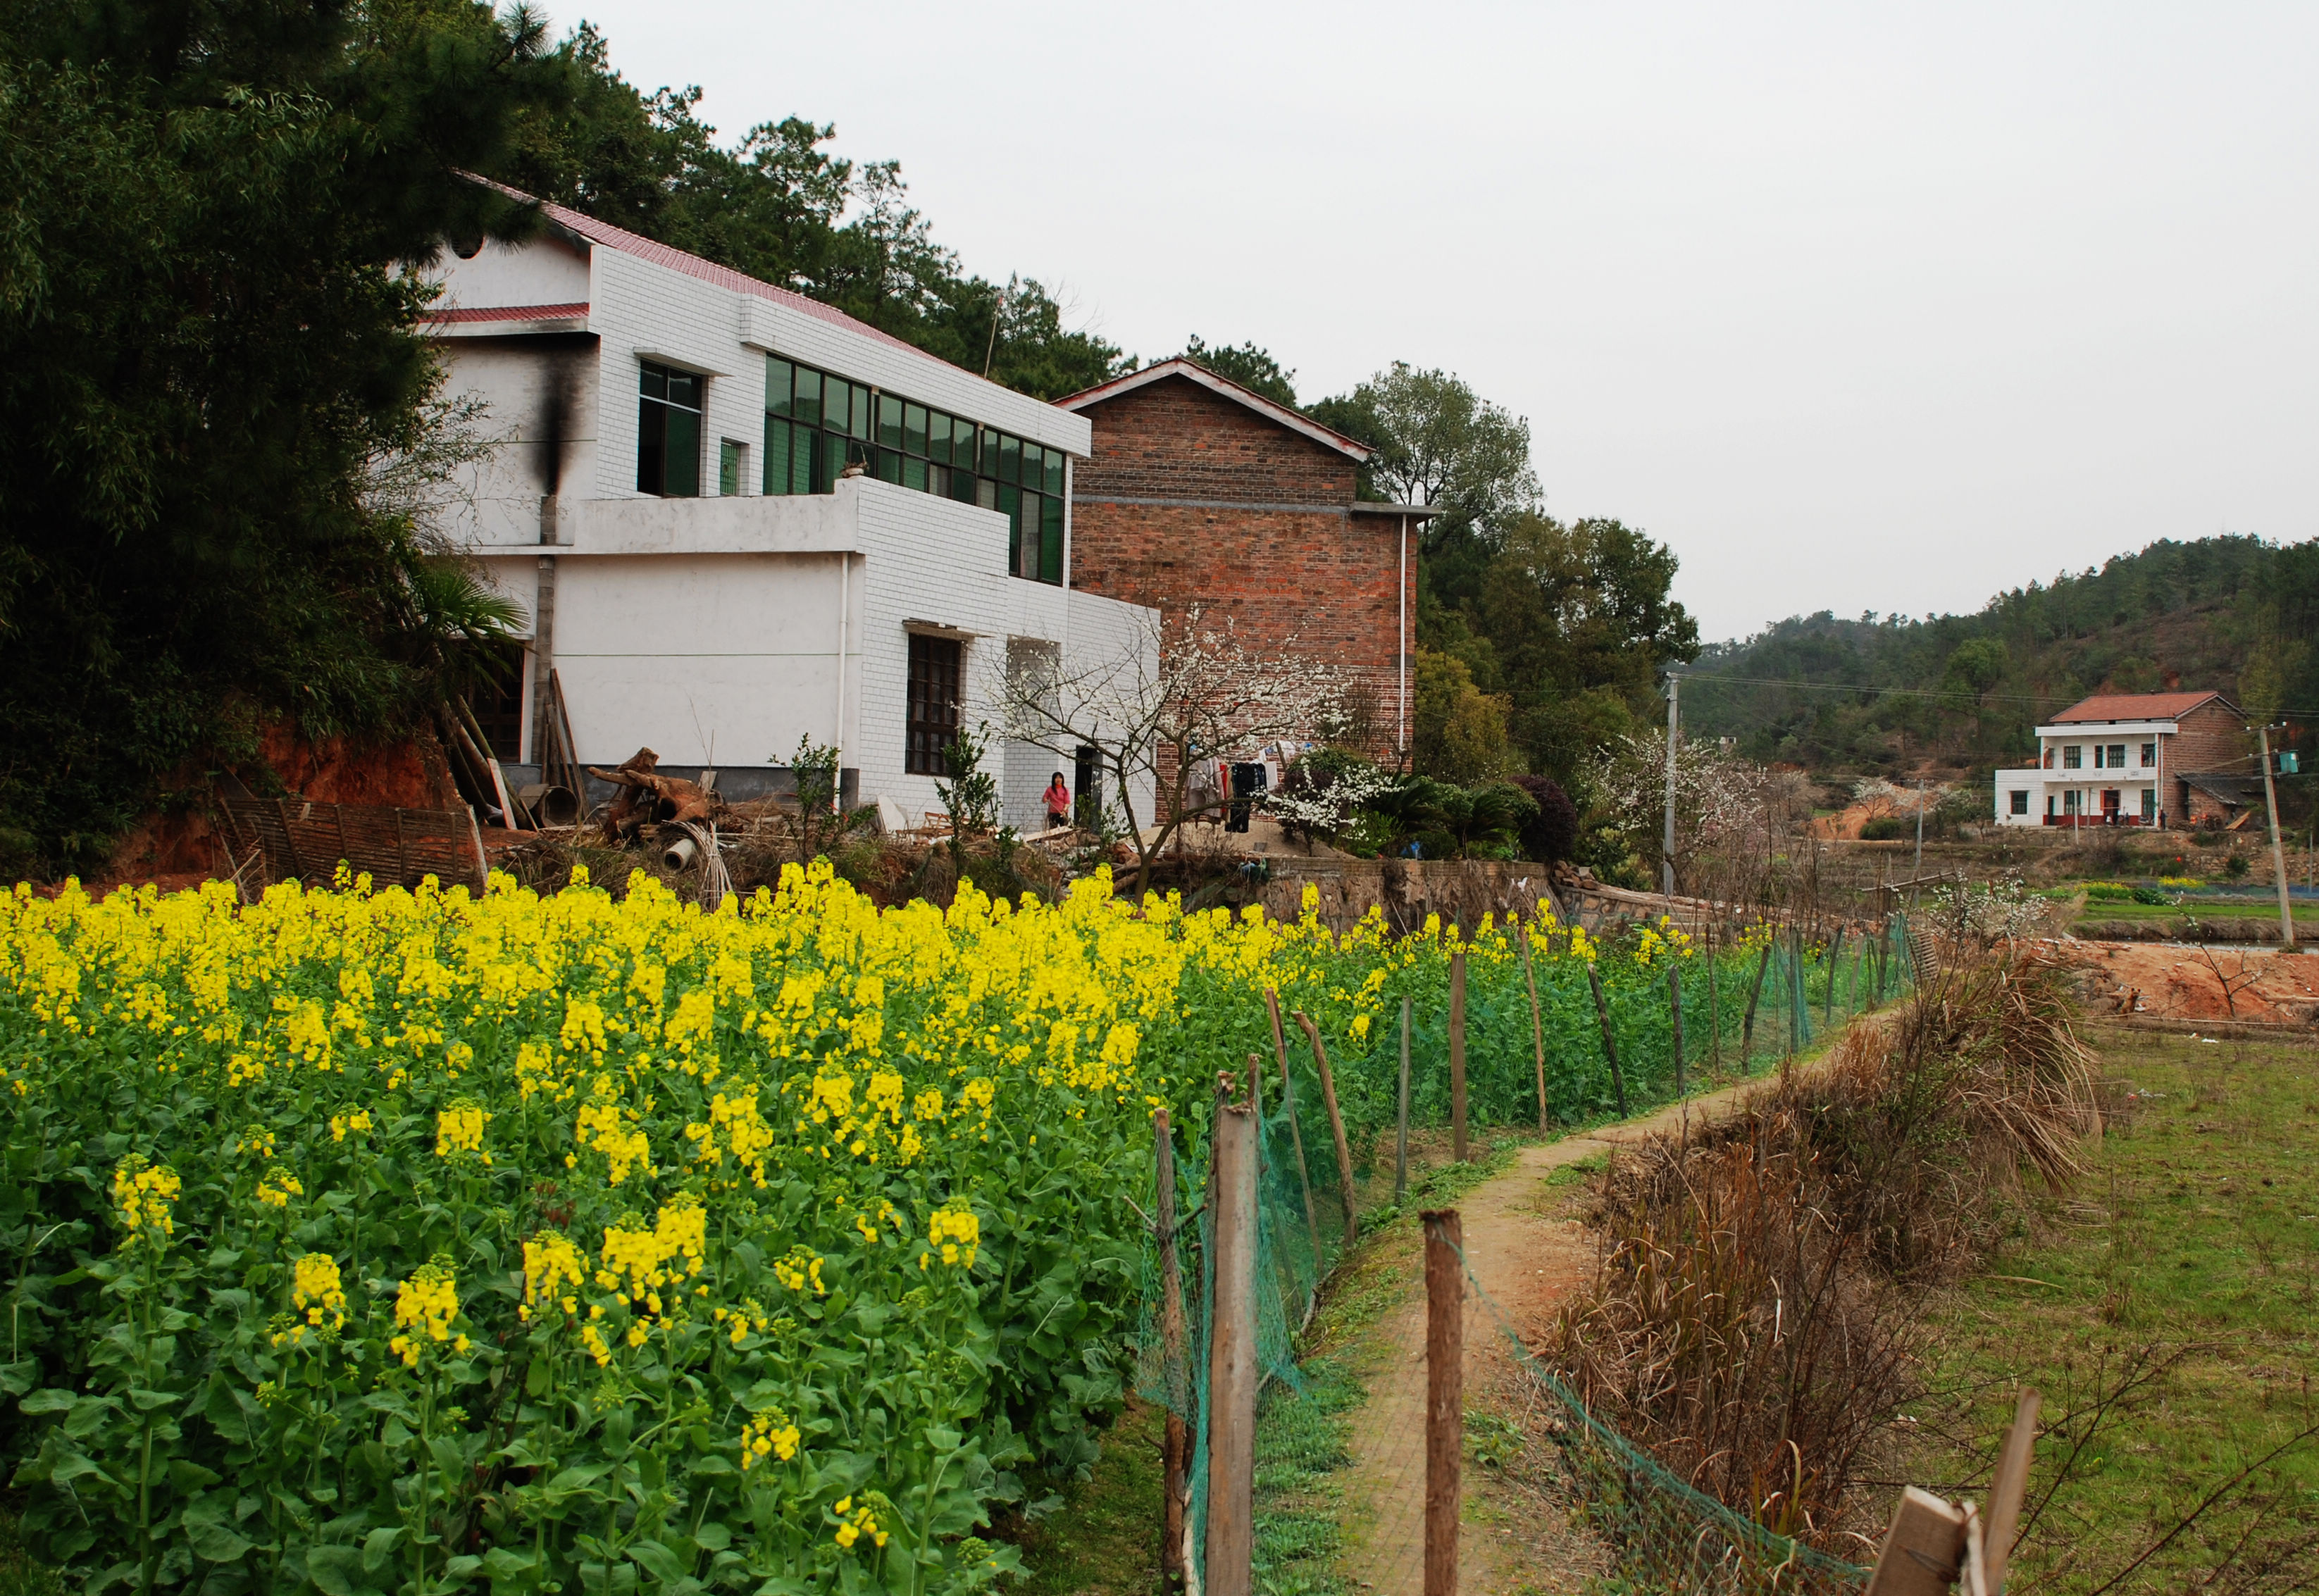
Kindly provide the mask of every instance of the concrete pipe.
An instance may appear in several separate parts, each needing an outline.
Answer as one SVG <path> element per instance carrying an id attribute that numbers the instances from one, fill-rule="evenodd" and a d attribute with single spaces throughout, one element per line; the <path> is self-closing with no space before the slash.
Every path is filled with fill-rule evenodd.
<path id="1" fill-rule="evenodd" d="M 672 871 L 680 871 L 690 868 L 696 861 L 699 851 L 692 837 L 683 836 L 666 845 L 662 855 L 662 862 L 664 868 Z"/>
<path id="2" fill-rule="evenodd" d="M 519 801 L 539 825 L 561 827 L 578 824 L 581 817 L 578 798 L 570 789 L 559 784 L 534 783 L 521 788 L 517 795 Z"/>

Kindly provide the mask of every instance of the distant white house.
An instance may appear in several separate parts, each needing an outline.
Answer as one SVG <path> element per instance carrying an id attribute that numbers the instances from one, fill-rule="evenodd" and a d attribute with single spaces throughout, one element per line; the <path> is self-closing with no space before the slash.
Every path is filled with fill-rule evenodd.
<path id="1" fill-rule="evenodd" d="M 1002 719 L 990 690 L 1010 654 L 1060 651 L 1072 672 L 1152 645 L 1154 611 L 1069 589 L 1071 473 L 1089 449 L 1088 420 L 975 376 L 814 301 L 552 204 L 544 236 L 513 247 L 492 242 L 443 261 L 433 335 L 448 365 L 450 393 L 482 401 L 496 450 L 470 480 L 456 533 L 497 585 L 531 616 L 518 692 L 502 702 L 492 734 L 503 760 L 536 759 L 549 671 L 561 684 L 582 762 L 609 765 L 650 745 L 666 768 L 716 768 L 727 792 L 755 784 L 730 778 L 788 761 L 802 735 L 840 749 L 846 789 L 858 802 L 889 798 L 912 822 L 935 807 L 942 749 L 958 725 Z M 1038 795 L 1060 762 L 1051 753 L 1008 744 L 998 754 L 1006 820 L 1024 830 L 1043 825 Z"/>
<path id="2" fill-rule="evenodd" d="M 2175 826 L 2224 814 L 2200 781 L 2228 768 L 2242 754 L 2244 719 L 2235 706 L 2216 691 L 2179 691 L 2141 695 L 2100 695 L 2080 701 L 2035 730 L 2040 744 L 2038 764 L 1994 773 L 1994 816 L 1998 825 L 2017 826 Z"/>

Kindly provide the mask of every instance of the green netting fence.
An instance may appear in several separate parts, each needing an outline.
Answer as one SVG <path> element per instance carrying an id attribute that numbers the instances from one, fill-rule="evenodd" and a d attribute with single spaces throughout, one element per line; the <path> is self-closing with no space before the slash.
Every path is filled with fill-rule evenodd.
<path id="1" fill-rule="evenodd" d="M 1852 1016 L 1904 996 L 1914 985 L 1917 956 L 1902 915 L 1877 928 L 1810 939 L 1782 927 L 1761 927 L 1725 946 L 1682 958 L 1674 987 L 1658 963 L 1637 978 L 1631 958 L 1602 988 L 1629 1114 L 1673 1101 L 1753 1074 L 1815 1043 Z M 1268 1383 L 1302 1391 L 1296 1348 L 1325 1280 L 1346 1249 L 1345 1206 L 1370 1194 L 1360 1218 L 1372 1222 L 1388 1204 L 1401 1049 L 1396 1003 L 1360 1046 L 1326 1043 L 1358 1190 L 1345 1191 L 1313 1055 L 1293 1023 L 1286 1029 L 1287 1088 L 1276 1053 L 1263 1053 L 1256 1267 L 1257 1353 Z M 1645 1589 L 1830 1591 L 1854 1589 L 1861 1571 L 1766 1531 L 1671 1474 L 1601 1420 L 1515 1339 L 1517 1351 L 1548 1402 L 1571 1484 L 1586 1515 Z M 1526 977 L 1517 960 L 1475 958 L 1467 968 L 1466 1038 L 1469 1131 L 1537 1125 L 1538 1034 L 1543 1034 L 1548 1114 L 1565 1131 L 1613 1117 L 1618 1099 L 1586 957 L 1539 942 Z M 1146 1247 L 1134 1383 L 1139 1394 L 1182 1417 L 1190 1433 L 1188 1546 L 1195 1578 L 1205 1538 L 1212 1239 L 1206 1199 L 1208 1126 L 1177 1127 L 1174 1151 L 1184 1334 L 1180 1357 L 1170 1359 L 1163 1333 L 1160 1250 Z M 1417 960 L 1397 973 L 1381 996 L 1410 994 L 1410 1123 L 1439 1128 L 1450 1114 L 1448 998 L 1439 964 Z M 1245 1059 L 1216 1062 L 1244 1076 Z M 1683 1048 L 1674 1049 L 1678 996 Z M 1537 1032 L 1529 993 L 1537 984 Z"/>

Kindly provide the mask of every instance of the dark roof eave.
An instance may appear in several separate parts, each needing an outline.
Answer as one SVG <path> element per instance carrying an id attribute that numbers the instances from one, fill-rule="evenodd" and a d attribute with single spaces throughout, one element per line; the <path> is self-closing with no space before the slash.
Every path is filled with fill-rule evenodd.
<path id="1" fill-rule="evenodd" d="M 1408 518 L 1412 519 L 1430 518 L 1447 513 L 1441 506 L 1428 504 L 1405 504 L 1380 501 L 1356 500 L 1349 506 L 1353 514 Z"/>

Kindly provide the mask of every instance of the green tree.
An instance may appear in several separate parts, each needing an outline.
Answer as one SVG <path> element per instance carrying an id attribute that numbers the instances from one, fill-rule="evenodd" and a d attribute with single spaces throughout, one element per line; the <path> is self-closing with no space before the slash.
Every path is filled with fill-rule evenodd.
<path id="1" fill-rule="evenodd" d="M 1678 563 L 1671 550 L 1615 519 L 1588 518 L 1566 525 L 1534 510 L 1511 516 L 1484 583 L 1484 598 L 1472 610 L 1475 630 L 1490 643 L 1513 706 L 1513 732 L 1534 768 L 1555 775 L 1575 790 L 1583 789 L 1584 760 L 1590 752 L 1630 731 L 1656 698 L 1657 681 L 1668 665 L 1694 659 L 1699 652 L 1697 623 L 1670 594 Z"/>
<path id="2" fill-rule="evenodd" d="M 1970 695 L 1976 709 L 1981 708 L 1988 693 L 2004 680 L 2011 662 L 2002 638 L 1985 636 L 1968 638 L 1950 653 L 1944 674 L 1944 684 L 1951 692 Z"/>
<path id="3" fill-rule="evenodd" d="M 1250 341 L 1237 347 L 1211 347 L 1195 334 L 1188 338 L 1181 357 L 1292 410 L 1299 407 L 1294 384 L 1295 371 L 1283 367 L 1268 351 Z"/>
<path id="4" fill-rule="evenodd" d="M 562 92 L 532 20 L 467 5 L 428 13 L 92 2 L 16 14 L 0 48 L 0 398 L 14 446 L 0 461 L 0 717 L 11 729 L 0 781 L 10 869 L 89 868 L 162 788 L 249 748 L 263 720 L 289 714 L 312 735 L 390 728 L 430 689 L 423 545 L 386 464 L 426 454 L 443 413 L 429 402 L 438 374 L 419 329 L 430 293 L 407 266 L 430 258 L 444 235 L 520 233 L 529 218 L 459 171 L 505 158 L 521 111 Z"/>
<path id="5" fill-rule="evenodd" d="M 1499 779 L 1516 771 L 1520 764 L 1507 735 L 1511 707 L 1505 698 L 1482 692 L 1466 664 L 1457 657 L 1421 648 L 1415 656 L 1413 675 L 1412 759 L 1418 772 L 1461 785 Z"/>

